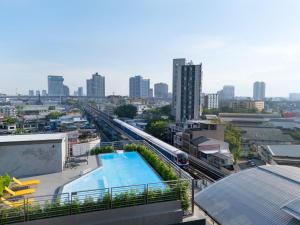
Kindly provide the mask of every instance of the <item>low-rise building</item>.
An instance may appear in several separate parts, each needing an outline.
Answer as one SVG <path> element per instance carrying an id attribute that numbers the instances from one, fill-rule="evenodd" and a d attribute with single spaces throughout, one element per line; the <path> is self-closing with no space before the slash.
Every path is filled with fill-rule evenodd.
<path id="1" fill-rule="evenodd" d="M 3 105 L 5 106 L 0 106 L 0 114 L 1 114 L 6 117 L 15 117 L 16 115 L 16 108 L 14 106 L 8 105 Z"/>
<path id="2" fill-rule="evenodd" d="M 300 167 L 300 145 L 264 145 L 259 148 L 259 152 L 262 158 L 263 159 L 267 162 L 271 164 L 288 165 L 296 166 Z"/>
<path id="3" fill-rule="evenodd" d="M 238 112 L 248 110 L 252 110 L 258 112 L 262 112 L 264 109 L 264 101 L 260 101 L 246 100 L 234 100 L 236 101 L 231 101 L 230 106 L 234 112 Z"/>
<path id="4" fill-rule="evenodd" d="M 263 166 L 238 172 L 218 181 L 208 188 L 200 192 L 195 195 L 195 203 L 209 216 L 214 220 L 216 224 L 245 225 L 298 225 L 300 212 L 299 208 L 300 200 L 300 184 L 299 180 L 300 174 L 300 169 L 295 167 L 287 166 L 277 166 Z"/>
<path id="5" fill-rule="evenodd" d="M 45 134 L 23 135 L 12 135 L 0 136 L 0 174 L 8 173 L 12 176 L 18 177 L 22 177 L 54 173 L 63 171 L 68 147 L 68 139 L 66 134 L 62 133 L 58 133 L 54 134 Z"/>
<path id="6" fill-rule="evenodd" d="M 188 144 L 188 149 L 186 149 L 187 146 L 185 146 L 184 152 L 185 151 L 189 153 L 189 154 L 218 168 L 224 168 L 229 170 L 233 170 L 233 158 L 231 153 L 230 152 L 229 148 L 229 144 L 223 141 L 218 140 L 201 136 L 191 140 L 189 144 Z M 185 141 L 185 145 L 187 145 L 187 144 Z"/>

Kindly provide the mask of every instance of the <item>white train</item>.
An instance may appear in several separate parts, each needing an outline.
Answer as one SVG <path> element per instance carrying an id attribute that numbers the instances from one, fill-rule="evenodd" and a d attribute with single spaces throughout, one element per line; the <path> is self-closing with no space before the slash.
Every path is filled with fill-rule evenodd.
<path id="1" fill-rule="evenodd" d="M 161 152 L 161 153 L 172 161 L 180 167 L 183 168 L 187 168 L 189 164 L 188 158 L 188 154 L 164 142 L 141 130 L 118 119 L 113 119 L 113 121 L 114 125 L 125 132 L 132 137 L 137 140 L 142 140 L 146 141 Z"/>

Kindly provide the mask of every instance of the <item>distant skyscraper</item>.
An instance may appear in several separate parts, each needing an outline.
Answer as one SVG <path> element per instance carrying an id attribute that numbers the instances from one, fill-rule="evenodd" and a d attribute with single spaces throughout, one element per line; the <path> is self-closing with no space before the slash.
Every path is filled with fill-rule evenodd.
<path id="1" fill-rule="evenodd" d="M 201 115 L 201 103 L 202 81 L 202 64 L 195 65 L 191 62 L 182 64 L 186 59 L 173 59 L 173 92 L 175 89 L 175 93 L 173 93 L 173 99 L 175 95 L 175 101 L 172 101 L 175 103 L 176 121 L 184 121 L 194 119 L 199 119 Z"/>
<path id="2" fill-rule="evenodd" d="M 168 85 L 165 83 L 158 83 L 154 84 L 154 94 L 156 98 L 167 98 L 168 96 Z"/>
<path id="3" fill-rule="evenodd" d="M 38 90 L 36 90 L 36 96 L 40 96 L 40 91 Z"/>
<path id="4" fill-rule="evenodd" d="M 69 87 L 65 85 L 63 85 L 63 96 L 69 96 L 70 94 Z"/>
<path id="5" fill-rule="evenodd" d="M 83 96 L 83 87 L 78 87 L 77 94 L 79 96 Z"/>
<path id="6" fill-rule="evenodd" d="M 264 100 L 265 98 L 265 89 L 266 85 L 265 82 L 261 82 L 257 81 L 253 84 L 253 99 L 256 100 Z"/>
<path id="7" fill-rule="evenodd" d="M 27 95 L 31 96 L 34 96 L 34 90 L 29 90 L 29 94 Z"/>
<path id="8" fill-rule="evenodd" d="M 64 96 L 64 91 L 63 84 L 64 78 L 61 76 L 57 76 L 49 75 L 48 78 L 48 95 L 51 96 Z"/>
<path id="9" fill-rule="evenodd" d="M 149 98 L 153 98 L 153 88 L 150 88 L 149 91 Z"/>
<path id="10" fill-rule="evenodd" d="M 150 79 L 143 79 L 143 77 L 138 75 L 139 76 L 130 77 L 129 82 L 129 94 L 130 98 L 147 98 L 149 97 L 150 83 Z"/>
<path id="11" fill-rule="evenodd" d="M 234 100 L 235 98 L 235 87 L 231 85 L 225 85 L 222 90 L 221 90 L 216 94 L 218 94 L 219 102 L 219 106 L 229 106 L 230 102 Z"/>
<path id="12" fill-rule="evenodd" d="M 47 96 L 47 91 L 46 90 L 42 90 L 42 96 Z"/>
<path id="13" fill-rule="evenodd" d="M 180 58 L 176 59 L 173 59 L 173 77 L 172 94 L 172 112 L 173 116 L 176 116 L 176 112 L 177 96 L 177 86 L 178 74 L 179 74 L 181 70 L 181 66 L 184 66 L 186 63 L 186 59 L 184 58 Z"/>
<path id="14" fill-rule="evenodd" d="M 289 100 L 292 101 L 300 101 L 300 93 L 290 93 L 289 96 Z"/>
<path id="15" fill-rule="evenodd" d="M 92 78 L 87 80 L 87 96 L 92 97 L 105 97 L 105 77 L 100 75 L 97 73 L 96 73 L 92 75 Z"/>

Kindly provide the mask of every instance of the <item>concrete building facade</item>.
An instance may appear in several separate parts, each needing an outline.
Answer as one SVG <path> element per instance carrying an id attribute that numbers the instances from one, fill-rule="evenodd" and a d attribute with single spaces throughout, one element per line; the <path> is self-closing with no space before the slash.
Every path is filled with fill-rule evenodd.
<path id="1" fill-rule="evenodd" d="M 264 101 L 260 101 L 244 100 L 235 100 L 230 103 L 230 108 L 232 108 L 234 112 L 239 112 L 245 110 L 253 110 L 258 112 L 262 112 L 264 109 Z"/>
<path id="2" fill-rule="evenodd" d="M 64 167 L 66 155 L 68 147 L 68 142 L 67 135 L 63 133 L 57 134 L 44 134 L 26 135 L 0 136 L 0 174 L 8 173 L 9 175 L 17 177 L 17 178 L 61 172 Z"/>
<path id="3" fill-rule="evenodd" d="M 208 109 L 218 109 L 219 107 L 219 95 L 217 94 L 206 94 L 204 97 L 204 106 Z"/>
<path id="4" fill-rule="evenodd" d="M 64 91 L 63 84 L 64 78 L 62 76 L 58 76 L 50 75 L 48 77 L 48 95 L 51 96 L 64 96 Z"/>
<path id="5" fill-rule="evenodd" d="M 182 65 L 181 62 L 182 59 L 179 59 L 179 63 L 175 60 L 173 61 L 174 65 L 173 78 L 173 83 L 177 82 L 176 83 L 175 87 L 173 88 L 177 90 L 173 93 L 173 96 L 176 95 L 174 103 L 175 109 L 175 117 L 177 122 L 184 121 L 194 119 L 199 119 L 201 115 L 201 103 L 202 81 L 202 64 L 194 65 L 192 62 Z"/>
<path id="6" fill-rule="evenodd" d="M 176 116 L 176 112 L 177 96 L 177 85 L 178 75 L 181 70 L 181 66 L 184 66 L 186 63 L 186 59 L 184 58 L 176 58 L 178 59 L 173 59 L 173 74 L 172 81 L 173 79 L 172 92 L 172 112 L 173 116 Z"/>

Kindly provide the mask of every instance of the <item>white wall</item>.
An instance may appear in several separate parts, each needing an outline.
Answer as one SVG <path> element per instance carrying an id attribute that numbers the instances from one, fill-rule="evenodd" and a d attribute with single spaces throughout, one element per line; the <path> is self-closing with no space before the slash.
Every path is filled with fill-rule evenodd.
<path id="1" fill-rule="evenodd" d="M 7 145 L 4 144 L 0 145 L 0 174 L 4 174 L 7 173 L 12 176 L 21 177 L 40 175 L 58 172 L 62 172 L 65 161 L 65 156 L 67 148 L 67 139 L 64 137 L 63 141 L 59 140 L 55 141 L 26 143 L 26 142 L 21 143 L 12 145 L 13 144 Z"/>

